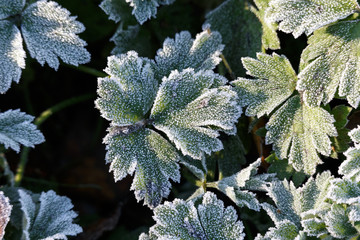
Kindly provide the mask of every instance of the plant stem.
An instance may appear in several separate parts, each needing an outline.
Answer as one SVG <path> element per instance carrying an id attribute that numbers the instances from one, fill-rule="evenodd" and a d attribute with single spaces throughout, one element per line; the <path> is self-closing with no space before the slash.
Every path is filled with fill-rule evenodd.
<path id="1" fill-rule="evenodd" d="M 46 120 L 55 113 L 62 110 L 63 109 L 81 102 L 83 102 L 90 99 L 94 97 L 94 94 L 86 94 L 80 96 L 74 97 L 63 101 L 46 110 L 40 114 L 40 116 L 35 119 L 34 122 L 35 125 L 39 126 Z M 30 149 L 29 147 L 24 147 L 21 153 L 20 157 L 20 161 L 17 168 L 15 178 L 15 186 L 20 186 L 21 182 L 23 178 L 25 168 L 28 161 L 28 157 Z"/>
<path id="2" fill-rule="evenodd" d="M 229 73 L 231 78 L 234 79 L 236 78 L 228 62 L 223 54 L 220 55 L 220 56 L 225 66 Z"/>
<path id="3" fill-rule="evenodd" d="M 75 66 L 67 64 L 65 64 L 66 66 L 80 71 L 94 76 L 97 77 L 106 77 L 107 75 L 107 74 L 100 71 L 96 69 L 83 65 Z"/>

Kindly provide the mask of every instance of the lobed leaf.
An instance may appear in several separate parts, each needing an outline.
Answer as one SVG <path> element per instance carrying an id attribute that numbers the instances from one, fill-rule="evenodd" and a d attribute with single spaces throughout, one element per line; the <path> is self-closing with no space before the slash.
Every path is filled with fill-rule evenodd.
<path id="1" fill-rule="evenodd" d="M 127 20 L 131 18 L 131 8 L 127 2 L 126 0 L 104 0 L 100 3 L 99 7 L 108 15 L 110 20 L 117 22 L 123 21 Z"/>
<path id="2" fill-rule="evenodd" d="M 27 147 L 34 147 L 35 144 L 39 144 L 45 141 L 44 137 L 40 131 L 36 129 L 35 125 L 31 123 L 35 117 L 33 117 L 24 113 L 19 110 L 9 110 L 0 114 L 0 143 L 4 145 L 6 149 L 9 147 L 17 152 L 21 151 L 20 150 L 20 144 L 21 144 Z"/>
<path id="3" fill-rule="evenodd" d="M 327 228 L 330 233 L 332 237 L 339 238 L 344 238 L 349 239 L 358 235 L 358 233 L 349 220 L 346 209 L 341 205 L 334 204 L 333 206 L 332 204 L 331 210 L 327 212 L 326 216 L 324 217 L 324 221 L 327 226 Z"/>
<path id="4" fill-rule="evenodd" d="M 354 181 L 352 182 L 359 183 L 360 181 L 360 144 L 359 146 L 360 138 L 360 128 L 358 125 L 358 127 L 350 131 L 349 134 L 350 138 L 352 139 L 355 144 L 355 147 L 351 147 L 343 154 L 346 156 L 346 160 L 339 166 L 339 174 L 340 174 L 344 175 L 344 179 L 348 179 Z"/>
<path id="5" fill-rule="evenodd" d="M 21 34 L 18 28 L 14 24 L 9 21 L 5 20 L 0 20 L 0 43 L 1 41 L 0 50 L 0 93 L 4 93 L 10 88 L 12 81 L 18 83 L 20 79 L 21 75 L 21 69 L 25 68 L 25 60 L 26 54 L 23 48 Z M 0 4 L 0 9 L 2 9 L 1 6 L 1 1 Z"/>
<path id="6" fill-rule="evenodd" d="M 320 105 L 321 102 L 326 103 L 330 102 L 334 97 L 337 90 L 340 97 L 345 97 L 351 106 L 355 108 L 359 105 L 360 97 L 360 72 L 359 68 L 360 62 L 358 54 L 360 50 L 360 20 L 340 22 L 317 30 L 309 39 L 309 44 L 302 54 L 301 59 L 299 79 L 297 89 L 304 92 L 304 101 L 309 105 L 313 106 Z"/>
<path id="7" fill-rule="evenodd" d="M 318 152 L 325 156 L 329 156 L 331 152 L 331 142 L 329 137 L 333 136 L 337 136 L 337 132 L 333 123 L 335 122 L 333 116 L 323 109 L 319 107 L 310 107 L 300 102 L 300 96 L 293 96 L 280 108 L 272 115 L 265 128 L 269 131 L 266 134 L 266 144 L 273 144 L 273 148 L 280 159 L 288 158 L 289 162 L 293 166 L 295 170 L 299 171 L 303 170 L 307 174 L 311 174 L 315 173 L 317 164 L 322 163 L 321 159 L 318 156 Z"/>
<path id="8" fill-rule="evenodd" d="M 6 0 L 0 0 L 0 19 L 4 19 L 17 14 L 21 12 L 21 11 L 25 5 L 26 0 L 10 0 L 12 1 Z M 1 26 L 0 29 L 2 29 Z"/>
<path id="9" fill-rule="evenodd" d="M 211 71 L 202 71 L 196 72 L 192 69 L 187 69 L 181 72 L 173 71 L 168 78 L 164 78 L 157 95 L 151 113 L 150 119 L 152 119 L 154 127 L 164 132 L 182 153 L 196 159 L 201 159 L 204 151 L 208 154 L 214 151 L 219 151 L 224 147 L 218 138 L 220 130 L 233 135 L 236 131 L 235 123 L 241 114 L 241 110 L 237 104 L 237 95 L 230 87 L 226 86 L 215 87 L 226 81 L 222 76 L 215 74 Z"/>
<path id="10" fill-rule="evenodd" d="M 276 227 L 277 228 L 272 227 L 266 232 L 265 236 L 261 236 L 259 233 L 255 239 L 256 240 L 271 240 L 275 239 L 280 240 L 287 240 L 300 239 L 298 238 L 297 238 L 299 234 L 299 230 L 296 225 L 291 222 L 287 220 L 286 220 L 279 222 Z"/>
<path id="11" fill-rule="evenodd" d="M 12 206 L 9 201 L 9 198 L 4 195 L 4 192 L 0 191 L 0 239 L 4 239 L 3 238 L 5 234 L 5 229 L 10 220 L 11 210 L 12 212 Z"/>
<path id="12" fill-rule="evenodd" d="M 342 204 L 340 203 L 348 204 L 359 203 L 360 201 L 360 188 L 357 183 L 347 179 L 334 179 L 331 183 L 327 197 L 337 203 Z"/>
<path id="13" fill-rule="evenodd" d="M 257 59 L 247 57 L 242 59 L 243 64 L 249 75 L 257 79 L 251 79 L 239 78 L 231 83 L 235 88 L 239 96 L 240 104 L 242 106 L 248 106 L 245 113 L 248 116 L 255 116 L 260 117 L 265 114 L 269 114 L 278 106 L 291 96 L 295 89 L 297 79 L 296 74 L 289 61 L 285 56 L 280 56 L 275 53 L 269 55 L 262 53 L 257 53 Z"/>
<path id="14" fill-rule="evenodd" d="M 149 235 L 141 235 L 139 239 L 179 239 L 186 239 L 193 240 L 198 239 L 239 240 L 244 239 L 243 226 L 242 222 L 237 220 L 237 215 L 235 209 L 231 206 L 225 208 L 223 202 L 217 199 L 215 194 L 208 192 L 203 195 L 200 205 L 196 206 L 193 201 L 184 201 L 176 198 L 173 202 L 166 202 L 154 209 L 154 219 L 157 223 L 150 228 Z"/>
<path id="15" fill-rule="evenodd" d="M 270 7 L 267 11 L 267 15 L 268 21 L 275 22 L 279 22 L 279 29 L 287 33 L 292 33 L 296 39 L 298 37 L 304 32 L 309 35 L 316 30 L 330 23 L 336 22 L 337 20 L 345 18 L 355 12 L 360 10 L 360 7 L 356 0 L 271 0 L 269 4 Z"/>
<path id="16" fill-rule="evenodd" d="M 51 67 L 57 70 L 59 66 L 59 58 L 61 58 L 65 63 L 77 66 L 86 63 L 90 61 L 90 53 L 83 47 L 86 46 L 86 42 L 79 38 L 77 35 L 85 30 L 85 27 L 80 22 L 76 21 L 76 17 L 71 17 L 69 11 L 63 8 L 54 1 L 41 0 L 33 3 L 25 9 L 22 15 L 22 21 L 21 28 L 24 39 L 30 53 L 31 57 L 35 58 L 42 65 L 46 63 Z"/>

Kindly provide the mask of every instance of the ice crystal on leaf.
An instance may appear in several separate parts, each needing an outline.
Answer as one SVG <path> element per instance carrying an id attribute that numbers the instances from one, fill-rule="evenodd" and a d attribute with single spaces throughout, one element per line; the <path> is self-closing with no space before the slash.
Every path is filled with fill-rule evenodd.
<path id="1" fill-rule="evenodd" d="M 339 169 L 339 173 L 343 175 L 345 179 L 350 179 L 355 182 L 358 183 L 360 182 L 360 144 L 359 146 L 360 140 L 360 126 L 359 126 L 351 131 L 350 131 L 349 135 L 355 144 L 355 147 L 351 147 L 343 154 L 346 156 L 346 160 L 340 165 Z"/>
<path id="2" fill-rule="evenodd" d="M 227 86 L 216 87 L 226 81 L 222 76 L 215 74 L 211 71 L 202 71 L 196 72 L 192 69 L 187 69 L 181 72 L 173 71 L 168 78 L 164 78 L 159 90 L 152 109 L 150 118 L 154 121 L 154 126 L 158 129 L 166 133 L 170 140 L 174 142 L 178 149 L 180 149 L 184 155 L 188 155 L 196 159 L 201 159 L 203 152 L 209 154 L 214 151 L 219 151 L 224 147 L 218 138 L 220 130 L 233 134 L 236 132 L 235 123 L 241 114 L 241 110 L 237 103 L 237 94 Z"/>
<path id="3" fill-rule="evenodd" d="M 360 7 L 356 0 L 271 0 L 269 4 L 270 8 L 267 9 L 267 15 L 268 21 L 275 22 L 279 22 L 279 29 L 287 33 L 292 33 L 296 39 L 298 37 L 304 32 L 309 35 L 316 30 L 330 23 L 336 22 L 337 20 L 345 18 L 356 11 L 360 11 Z"/>
<path id="4" fill-rule="evenodd" d="M 235 86 L 235 89 L 238 93 L 241 106 L 247 106 L 245 114 L 248 116 L 255 116 L 260 117 L 265 114 L 269 114 L 278 106 L 288 98 L 289 98 L 295 89 L 297 78 L 296 74 L 289 61 L 285 56 L 280 56 L 275 53 L 271 55 L 260 53 L 257 54 L 257 59 L 247 57 L 241 59 L 248 75 L 255 77 L 257 79 L 251 79 L 239 78 L 231 83 Z"/>
<path id="5" fill-rule="evenodd" d="M 266 232 L 265 236 L 261 236 L 259 233 L 255 240 L 275 240 L 273 239 L 280 240 L 298 240 L 302 239 L 299 235 L 299 230 L 296 225 L 288 220 L 284 220 L 276 224 L 278 226 L 270 228 L 269 228 L 268 232 Z"/>
<path id="6" fill-rule="evenodd" d="M 0 56 L 1 54 L 0 61 L 1 66 L 0 69 L 0 93 L 4 93 L 10 88 L 12 81 L 18 83 L 20 79 L 21 73 L 21 69 L 25 68 L 25 59 L 26 55 L 22 43 L 23 41 L 19 30 L 14 24 L 9 21 L 5 20 L 0 20 Z"/>
<path id="7" fill-rule="evenodd" d="M 9 198 L 5 196 L 3 192 L 1 190 L 0 192 L 0 239 L 3 239 L 5 233 L 5 229 L 10 219 L 10 215 L 12 210 L 12 206 L 9 201 Z"/>
<path id="8" fill-rule="evenodd" d="M 23 8 L 25 5 L 26 0 L 10 0 L 12 1 L 6 0 L 0 0 L 0 19 L 4 19 L 16 14 L 20 13 Z"/>
<path id="9" fill-rule="evenodd" d="M 316 165 L 322 162 L 318 155 L 318 152 L 328 157 L 331 152 L 331 142 L 329 136 L 338 136 L 334 124 L 334 118 L 325 110 L 319 107 L 310 107 L 300 102 L 300 96 L 294 96 L 288 100 L 285 104 L 274 113 L 269 120 L 266 126 L 267 131 L 266 136 L 266 144 L 273 144 L 273 148 L 278 156 L 283 159 L 288 158 L 290 164 L 298 171 L 303 170 L 306 174 L 311 174 L 315 173 Z"/>
<path id="10" fill-rule="evenodd" d="M 149 239 L 153 240 L 158 239 L 171 239 L 175 240 L 186 239 L 192 240 L 199 239 L 236 240 L 244 239 L 243 226 L 242 222 L 238 221 L 236 212 L 234 208 L 230 206 L 225 208 L 222 201 L 217 199 L 215 194 L 208 192 L 202 196 L 201 202 L 198 205 L 191 201 L 186 202 L 177 198 L 172 202 L 166 202 L 154 209 L 154 219 L 157 223 L 150 228 L 149 235 L 142 234 L 139 239 L 144 240 Z"/>
<path id="11" fill-rule="evenodd" d="M 20 144 L 21 144 L 27 147 L 34 147 L 35 144 L 39 144 L 44 142 L 44 137 L 40 131 L 36 129 L 35 125 L 31 123 L 35 117 L 33 117 L 24 113 L 19 110 L 9 110 L 0 114 L 0 144 L 4 144 L 5 148 L 10 148 L 18 152 L 19 152 L 20 148 Z"/>
<path id="12" fill-rule="evenodd" d="M 359 68 L 360 60 L 358 54 L 360 50 L 360 20 L 354 20 L 341 22 L 325 27 L 315 31 L 314 35 L 309 38 L 309 44 L 302 54 L 301 59 L 299 79 L 297 89 L 304 92 L 304 101 L 309 105 L 318 105 L 322 102 L 326 104 L 332 100 L 337 90 L 339 95 L 346 98 L 351 106 L 355 108 L 359 105 L 360 97 L 360 72 Z"/>

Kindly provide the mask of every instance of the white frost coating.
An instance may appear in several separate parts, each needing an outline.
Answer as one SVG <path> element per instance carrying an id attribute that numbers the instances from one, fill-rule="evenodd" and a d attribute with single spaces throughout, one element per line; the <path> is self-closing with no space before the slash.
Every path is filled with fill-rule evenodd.
<path id="1" fill-rule="evenodd" d="M 300 171 L 302 170 L 306 173 L 311 175 L 315 173 L 317 165 L 322 162 L 318 155 L 318 152 L 328 157 L 331 152 L 331 142 L 329 137 L 338 135 L 334 124 L 335 120 L 334 117 L 325 110 L 319 107 L 310 107 L 300 102 L 300 96 L 295 96 L 291 98 L 280 108 L 273 114 L 266 125 L 267 132 L 266 135 L 266 144 L 273 144 L 273 148 L 278 157 L 282 159 L 288 158 L 295 170 Z"/>
<path id="2" fill-rule="evenodd" d="M 291 222 L 287 220 L 285 220 L 276 224 L 276 227 L 272 227 L 268 229 L 268 230 L 264 236 L 261 236 L 259 233 L 256 237 L 255 240 L 275 240 L 273 239 L 280 240 L 293 240 L 297 238 L 300 234 L 299 230 L 296 225 Z"/>
<path id="3" fill-rule="evenodd" d="M 221 35 L 215 31 L 210 33 L 206 31 L 197 34 L 195 40 L 191 38 L 190 32 L 183 31 L 175 35 L 175 39 L 167 38 L 163 44 L 163 48 L 158 50 L 155 58 L 158 68 L 157 76 L 159 81 L 165 76 L 168 77 L 172 70 L 177 70 L 180 72 L 187 68 L 193 68 L 195 72 L 202 70 L 213 70 L 221 61 L 220 54 L 224 47 L 221 43 Z"/>
<path id="4" fill-rule="evenodd" d="M 349 134 L 350 138 L 354 141 L 355 147 L 351 147 L 343 154 L 346 156 L 346 160 L 342 162 L 342 163 L 339 167 L 339 174 L 343 174 L 345 179 L 349 179 L 355 182 L 355 183 L 359 183 L 360 181 L 360 130 L 360 126 L 358 126 L 358 127 L 350 131 Z"/>
<path id="5" fill-rule="evenodd" d="M 9 201 L 9 198 L 5 196 L 3 192 L 1 190 L 0 193 L 0 239 L 4 239 L 3 238 L 5 234 L 5 229 L 10 219 L 11 212 L 12 210 L 12 206 Z"/>
<path id="6" fill-rule="evenodd" d="M 21 12 L 22 9 L 25 5 L 26 0 L 0 0 L 0 19 L 4 19 L 17 14 Z M 2 29 L 1 27 L 0 29 Z"/>
<path id="7" fill-rule="evenodd" d="M 356 0 L 271 0 L 266 13 L 267 21 L 274 22 L 279 22 L 279 29 L 287 33 L 292 33 L 296 39 L 298 37 L 304 32 L 309 35 L 316 30 L 326 25 L 345 18 L 356 11 L 360 11 L 360 7 Z"/>
<path id="8" fill-rule="evenodd" d="M 250 79 L 240 78 L 230 83 L 235 86 L 235 89 L 238 93 L 240 104 L 242 107 L 247 106 L 245 114 L 248 116 L 255 116 L 260 117 L 266 114 L 270 114 L 273 110 L 287 99 L 292 94 L 295 89 L 297 78 L 296 74 L 289 61 L 285 56 L 280 56 L 275 53 L 269 55 L 262 53 L 257 53 L 257 59 L 247 57 L 242 59 L 244 67 L 247 71 L 246 73 L 251 76 L 257 79 Z"/>
<path id="9" fill-rule="evenodd" d="M 197 206 L 195 206 L 193 201 L 186 202 L 177 198 L 172 202 L 166 202 L 154 209 L 154 219 L 157 223 L 150 228 L 149 235 L 143 234 L 141 235 L 140 239 L 150 239 L 155 240 L 162 239 L 199 239 L 204 240 L 208 239 L 225 240 L 243 240 L 245 235 L 243 232 L 244 227 L 241 221 L 237 221 L 237 215 L 235 209 L 231 206 L 225 208 L 223 202 L 217 199 L 215 193 L 207 192 L 202 197 L 202 202 Z"/>
<path id="10" fill-rule="evenodd" d="M 180 182 L 180 175 L 178 163 L 181 158 L 174 147 L 165 139 L 157 133 L 151 130 L 146 129 L 140 129 L 127 135 L 110 129 L 110 133 L 104 138 L 104 143 L 107 144 L 106 148 L 107 152 L 106 157 L 106 162 L 111 163 L 110 168 L 114 175 L 115 181 L 121 180 L 129 174 L 131 175 L 135 172 L 134 179 L 130 190 L 135 190 L 135 195 L 138 201 L 144 199 L 144 203 L 151 208 L 155 207 L 160 204 L 163 197 L 167 197 L 170 192 L 171 185 L 169 179 L 171 179 L 176 182 Z"/>
<path id="11" fill-rule="evenodd" d="M 219 78 L 222 79 L 220 75 L 215 74 L 211 71 L 200 71 L 195 73 L 193 69 L 187 69 L 181 72 L 173 71 L 168 78 L 164 78 L 162 84 L 159 89 L 150 117 L 153 121 L 156 128 L 166 133 L 170 140 L 174 142 L 177 148 L 181 150 L 184 155 L 188 155 L 196 159 L 201 159 L 203 152 L 209 154 L 214 151 L 219 151 L 224 147 L 218 138 L 219 134 L 219 130 L 229 133 L 235 133 L 235 124 L 241 114 L 241 109 L 237 103 L 237 94 L 227 86 L 212 88 L 220 83 Z"/>
<path id="12" fill-rule="evenodd" d="M 360 58 L 358 53 L 360 50 L 360 20 L 344 21 L 318 30 L 309 39 L 309 44 L 302 54 L 301 58 L 299 79 L 297 87 L 297 90 L 304 92 L 304 101 L 309 105 L 313 106 L 318 105 L 322 102 L 326 104 L 333 99 L 337 90 L 339 95 L 346 98 L 351 106 L 355 108 L 359 105 L 360 97 Z"/>
<path id="13" fill-rule="evenodd" d="M 98 88 L 97 92 L 100 97 L 96 101 L 96 106 L 100 111 L 104 118 L 112 122 L 113 125 L 120 126 L 124 126 L 134 124 L 142 120 L 151 107 L 155 98 L 158 86 L 158 82 L 154 78 L 154 74 L 149 59 L 138 57 L 137 52 L 131 51 L 120 56 L 112 56 L 108 58 L 108 64 L 105 71 L 110 77 L 98 78 Z"/>
<path id="14" fill-rule="evenodd" d="M 69 198 L 56 195 L 55 191 L 42 192 L 38 201 L 34 201 L 31 195 L 20 189 L 18 190 L 20 198 L 21 209 L 24 215 L 22 239 L 27 240 L 33 239 L 48 240 L 62 239 L 66 240 L 68 236 L 74 236 L 83 231 L 79 225 L 72 223 L 73 219 L 78 215 L 72 210 L 73 206 Z"/>
<path id="15" fill-rule="evenodd" d="M 126 0 L 126 1 L 133 9 L 132 13 L 140 24 L 142 24 L 146 21 L 152 17 L 156 17 L 157 9 L 158 5 L 167 5 L 171 4 L 176 0 Z"/>
<path id="16" fill-rule="evenodd" d="M 25 60 L 26 54 L 23 48 L 23 43 L 21 35 L 19 29 L 11 22 L 3 19 L 0 23 L 0 79 L 0 93 L 4 93 L 10 88 L 12 81 L 18 83 L 20 79 L 21 73 L 21 69 L 25 69 Z"/>
<path id="17" fill-rule="evenodd" d="M 86 42 L 79 38 L 76 34 L 82 33 L 85 29 L 82 23 L 76 21 L 76 17 L 71 17 L 69 11 L 59 6 L 56 2 L 44 0 L 40 0 L 27 7 L 23 13 L 22 18 L 21 30 L 25 41 L 31 56 L 37 60 L 42 66 L 46 62 L 51 67 L 57 70 L 59 66 L 59 62 L 58 57 L 62 59 L 65 63 L 77 66 L 86 63 L 90 61 L 90 53 L 83 47 L 86 46 Z"/>
<path id="18" fill-rule="evenodd" d="M 335 179 L 331 181 L 331 186 L 329 189 L 327 197 L 337 203 L 343 204 L 341 203 L 347 204 L 360 203 L 360 188 L 357 183 L 347 179 Z"/>
<path id="19" fill-rule="evenodd" d="M 356 148 L 360 148 L 360 125 L 358 126 L 357 127 L 357 128 L 352 129 L 349 133 L 349 135 L 353 142 L 355 143 L 356 147 Z"/>
<path id="20" fill-rule="evenodd" d="M 40 131 L 36 129 L 35 125 L 31 123 L 35 117 L 33 117 L 24 113 L 19 110 L 9 110 L 0 114 L 0 144 L 4 144 L 5 148 L 10 148 L 18 152 L 19 152 L 20 148 L 20 144 L 21 144 L 27 147 L 34 147 L 34 145 L 39 144 L 45 141 L 44 137 Z"/>

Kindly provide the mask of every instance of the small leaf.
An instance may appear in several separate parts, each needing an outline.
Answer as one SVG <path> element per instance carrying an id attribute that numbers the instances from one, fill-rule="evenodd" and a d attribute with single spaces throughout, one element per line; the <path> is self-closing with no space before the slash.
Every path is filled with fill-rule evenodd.
<path id="1" fill-rule="evenodd" d="M 10 148 L 18 152 L 20 151 L 20 144 L 21 144 L 27 147 L 34 147 L 34 145 L 39 144 L 45 141 L 44 137 L 40 131 L 36 129 L 35 125 L 31 123 L 35 117 L 33 117 L 24 113 L 19 110 L 9 110 L 0 114 L 0 143 L 4 144 L 5 148 Z"/>
<path id="2" fill-rule="evenodd" d="M 22 15 L 22 21 L 21 28 L 23 36 L 31 56 L 37 60 L 42 66 L 46 62 L 51 68 L 58 69 L 59 65 L 58 57 L 62 59 L 65 63 L 77 66 L 86 63 L 90 61 L 90 54 L 84 47 L 87 43 L 75 35 L 84 31 L 85 27 L 80 22 L 76 21 L 76 17 L 71 17 L 69 11 L 63 8 L 53 1 L 41 0 L 31 4 L 31 5 L 26 8 Z"/>
<path id="3" fill-rule="evenodd" d="M 328 231 L 330 232 L 331 236 L 335 237 L 336 238 L 344 238 L 349 239 L 354 236 L 358 235 L 358 233 L 355 228 L 354 228 L 350 222 L 345 210 L 343 206 L 334 204 L 324 218 L 324 222 L 326 223 Z"/>
<path id="4" fill-rule="evenodd" d="M 109 17 L 109 19 L 110 19 L 116 22 L 125 21 L 126 21 L 132 18 L 131 12 L 132 10 L 128 3 L 124 0 L 103 0 L 99 6 Z"/>
<path id="5" fill-rule="evenodd" d="M 299 230 L 296 225 L 291 222 L 287 220 L 278 223 L 276 227 L 277 228 L 269 228 L 264 237 L 259 235 L 254 239 L 257 240 L 271 240 L 275 239 L 280 240 L 291 240 L 296 239 L 299 233 Z"/>
<path id="6" fill-rule="evenodd" d="M 242 59 L 243 64 L 247 71 L 247 74 L 256 78 L 257 79 L 251 79 L 239 78 L 231 83 L 235 88 L 238 93 L 241 106 L 247 106 L 245 114 L 248 116 L 255 116 L 260 117 L 265 114 L 269 114 L 278 106 L 291 96 L 291 95 L 295 89 L 297 78 L 296 74 L 289 61 L 285 56 L 280 56 L 275 53 L 273 55 L 269 55 L 261 53 L 257 53 L 257 59 L 247 57 Z"/>
<path id="7" fill-rule="evenodd" d="M 234 134 L 236 131 L 235 123 L 241 114 L 241 110 L 237 104 L 237 94 L 227 86 L 223 86 L 216 88 L 211 87 L 225 81 L 222 76 L 215 74 L 211 71 L 200 71 L 195 73 L 193 69 L 187 69 L 181 72 L 173 71 L 168 78 L 164 78 L 162 84 L 159 88 L 157 96 L 154 105 L 152 109 L 150 118 L 157 129 L 165 132 L 169 139 L 175 143 L 176 147 L 182 151 L 182 153 L 196 159 L 201 159 L 205 151 L 208 155 L 212 152 L 221 150 L 223 146 L 221 142 L 217 137 L 219 136 L 219 129 L 229 134 Z"/>
<path id="8" fill-rule="evenodd" d="M 350 131 L 349 135 L 352 140 L 355 144 L 355 145 L 360 147 L 360 124 L 358 127 Z"/>
<path id="9" fill-rule="evenodd" d="M 25 5 L 26 0 L 10 0 L 12 1 L 6 0 L 0 0 L 0 19 L 4 19 L 17 14 L 21 12 L 21 11 Z M 1 27 L 0 27 L 1 30 L 3 28 Z M 2 37 L 2 34 L 1 35 Z"/>
<path id="10" fill-rule="evenodd" d="M 5 229 L 10 219 L 11 212 L 12 210 L 12 206 L 9 201 L 9 198 L 5 196 L 3 192 L 1 190 L 0 193 L 0 239 L 4 239 L 3 238 L 5 234 Z"/>
<path id="11" fill-rule="evenodd" d="M 25 69 L 25 60 L 26 54 L 23 48 L 23 41 L 19 30 L 14 24 L 9 21 L 5 20 L 1 20 L 0 23 L 0 43 L 1 41 L 0 50 L 0 93 L 4 93 L 10 88 L 12 81 L 18 83 L 20 79 L 21 73 L 21 69 Z"/>
<path id="12" fill-rule="evenodd" d="M 330 199 L 337 203 L 341 204 L 342 203 L 348 204 L 359 203 L 360 201 L 360 188 L 357 183 L 351 181 L 346 179 L 334 179 L 331 183 L 331 187 L 329 188 L 328 197 Z"/>
<path id="13" fill-rule="evenodd" d="M 279 29 L 287 33 L 292 33 L 296 39 L 298 37 L 304 32 L 309 35 L 317 29 L 330 23 L 336 22 L 337 20 L 342 19 L 359 10 L 360 8 L 356 0 L 271 0 L 269 4 L 270 8 L 267 11 L 267 17 L 270 22 L 279 22 Z"/>

